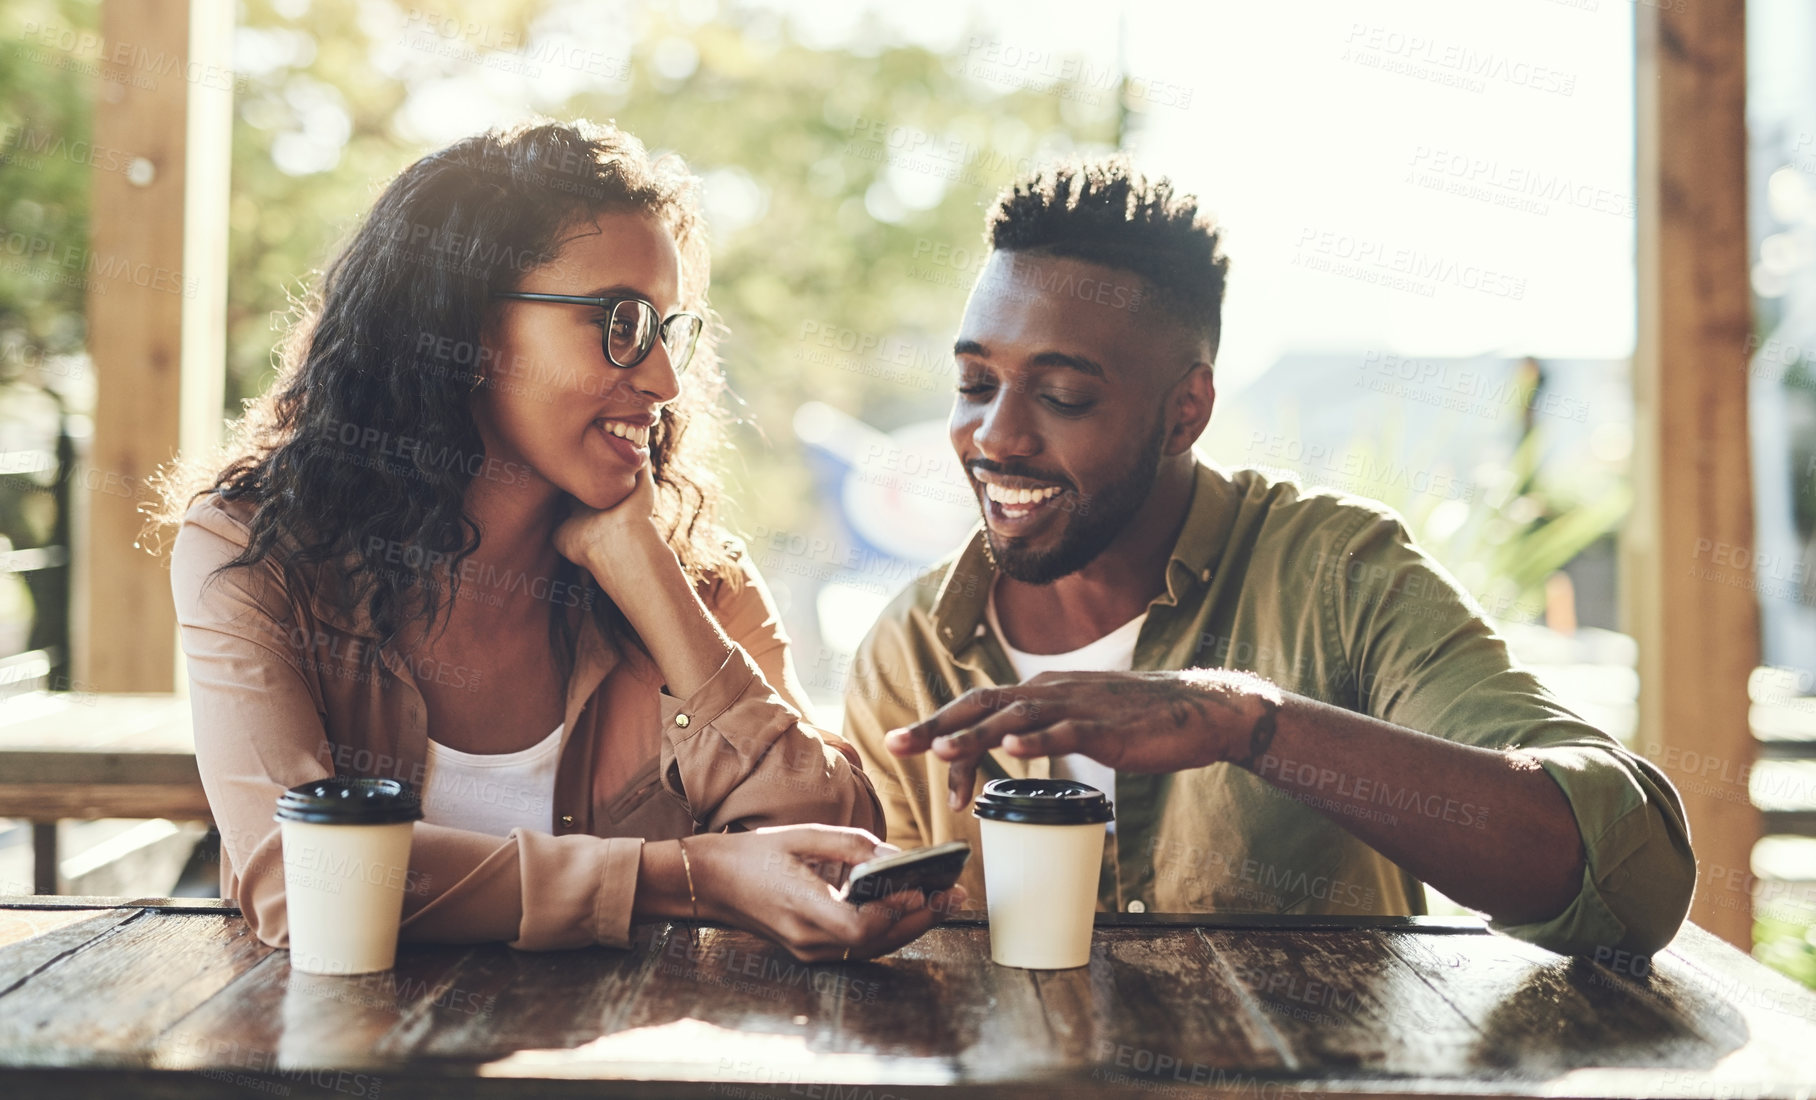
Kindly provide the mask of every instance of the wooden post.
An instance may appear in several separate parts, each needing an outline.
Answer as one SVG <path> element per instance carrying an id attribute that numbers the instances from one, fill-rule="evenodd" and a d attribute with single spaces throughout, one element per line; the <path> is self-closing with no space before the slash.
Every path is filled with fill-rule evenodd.
<path id="1" fill-rule="evenodd" d="M 226 217 L 234 76 L 229 65 L 233 6 L 225 0 L 104 0 L 99 39 L 76 47 L 102 70 L 96 86 L 93 138 L 97 149 L 118 150 L 120 156 L 97 157 L 93 179 L 87 310 L 88 344 L 98 380 L 93 442 L 88 456 L 85 537 L 76 548 L 75 680 L 87 691 L 130 692 L 170 691 L 178 680 L 175 625 L 166 564 L 134 546 L 145 521 L 137 506 L 149 497 L 145 479 L 180 450 L 207 450 L 221 435 L 225 342 Z"/>
<path id="2" fill-rule="evenodd" d="M 1638 338 L 1635 361 L 1637 506 L 1628 530 L 1626 614 L 1640 645 L 1640 746 L 1677 783 L 1689 816 L 1700 875 L 1690 919 L 1746 951 L 1752 943 L 1751 852 L 1760 834 L 1760 817 L 1750 802 L 1747 779 L 1754 757 L 1746 682 L 1760 659 L 1758 609 L 1750 569 L 1754 538 L 1748 440 L 1748 340 L 1752 330 L 1747 224 L 1744 0 L 1700 0 L 1694 3 L 1636 5 Z"/>

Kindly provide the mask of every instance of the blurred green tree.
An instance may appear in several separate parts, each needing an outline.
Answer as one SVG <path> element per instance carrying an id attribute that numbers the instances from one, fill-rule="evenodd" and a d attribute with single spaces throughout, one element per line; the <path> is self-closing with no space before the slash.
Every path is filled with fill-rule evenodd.
<path id="1" fill-rule="evenodd" d="M 20 0 L 0 12 L 0 552 L 65 544 L 68 508 L 59 506 L 58 477 L 71 452 L 59 442 L 59 428 L 67 424 L 79 435 L 81 415 L 91 410 L 91 395 L 85 353 L 83 258 L 87 247 L 89 181 L 97 155 L 89 140 L 94 82 L 67 53 L 45 45 L 35 32 L 45 26 L 92 32 L 99 18 L 94 0 Z M 62 644 L 67 616 L 67 567 L 55 566 L 22 572 L 0 571 L 0 657 Z M 19 665 L 0 680 L 0 691 L 26 669 Z M 53 673 L 61 668 L 61 658 L 53 657 Z"/>
<path id="2" fill-rule="evenodd" d="M 733 6 L 710 21 L 689 22 L 666 3 L 629 8 L 629 23 L 606 36 L 626 47 L 616 54 L 593 38 L 556 50 L 573 7 L 513 0 L 393 10 L 389 18 L 354 0 L 243 0 L 235 62 L 249 85 L 236 110 L 229 313 L 229 407 L 260 391 L 272 377 L 270 353 L 291 303 L 390 175 L 440 142 L 423 139 L 424 117 L 445 130 L 447 112 L 478 89 L 554 117 L 612 119 L 656 149 L 678 151 L 704 180 L 714 238 L 713 302 L 730 331 L 721 348 L 741 422 L 730 467 L 732 518 L 771 530 L 803 530 L 816 522 L 790 422 L 803 401 L 823 400 L 886 429 L 946 413 L 950 340 L 979 257 L 984 207 L 1016 171 L 1054 152 L 1115 147 L 1122 108 L 1112 90 L 1007 88 L 966 74 L 964 59 L 888 42 L 876 26 L 859 26 L 848 49 L 810 49 L 771 11 Z"/>

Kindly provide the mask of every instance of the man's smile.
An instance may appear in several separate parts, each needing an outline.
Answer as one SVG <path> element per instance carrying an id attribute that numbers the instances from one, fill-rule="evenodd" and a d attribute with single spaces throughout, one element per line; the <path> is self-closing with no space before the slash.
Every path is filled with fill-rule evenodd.
<path id="1" fill-rule="evenodd" d="M 1005 535 L 1023 535 L 1037 522 L 1056 509 L 1055 504 L 1068 490 L 1065 486 L 1032 478 L 1007 475 L 978 469 L 974 465 L 969 472 L 979 484 L 984 515 L 991 528 Z"/>

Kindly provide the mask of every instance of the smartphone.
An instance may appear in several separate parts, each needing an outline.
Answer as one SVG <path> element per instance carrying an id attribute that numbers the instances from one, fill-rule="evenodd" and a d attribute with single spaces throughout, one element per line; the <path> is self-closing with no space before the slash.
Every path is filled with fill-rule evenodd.
<path id="1" fill-rule="evenodd" d="M 956 883 L 971 853 L 971 845 L 966 841 L 960 840 L 863 862 L 852 868 L 842 898 L 849 903 L 860 904 L 907 890 L 916 890 L 927 896 L 949 888 Z"/>

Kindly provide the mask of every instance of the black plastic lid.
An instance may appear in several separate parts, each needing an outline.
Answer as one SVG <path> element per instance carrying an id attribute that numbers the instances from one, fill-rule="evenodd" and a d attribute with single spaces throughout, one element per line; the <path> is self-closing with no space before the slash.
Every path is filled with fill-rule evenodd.
<path id="1" fill-rule="evenodd" d="M 996 779 L 987 783 L 974 808 L 974 815 L 983 819 L 1018 823 L 1062 825 L 1101 823 L 1114 820 L 1113 808 L 1103 792 L 1085 783 L 1067 779 L 1027 779 Z"/>
<path id="2" fill-rule="evenodd" d="M 336 777 L 313 781 L 290 788 L 278 799 L 275 820 L 323 824 L 388 824 L 421 820 L 422 812 L 417 794 L 410 785 L 396 779 L 359 777 L 351 778 Z"/>

